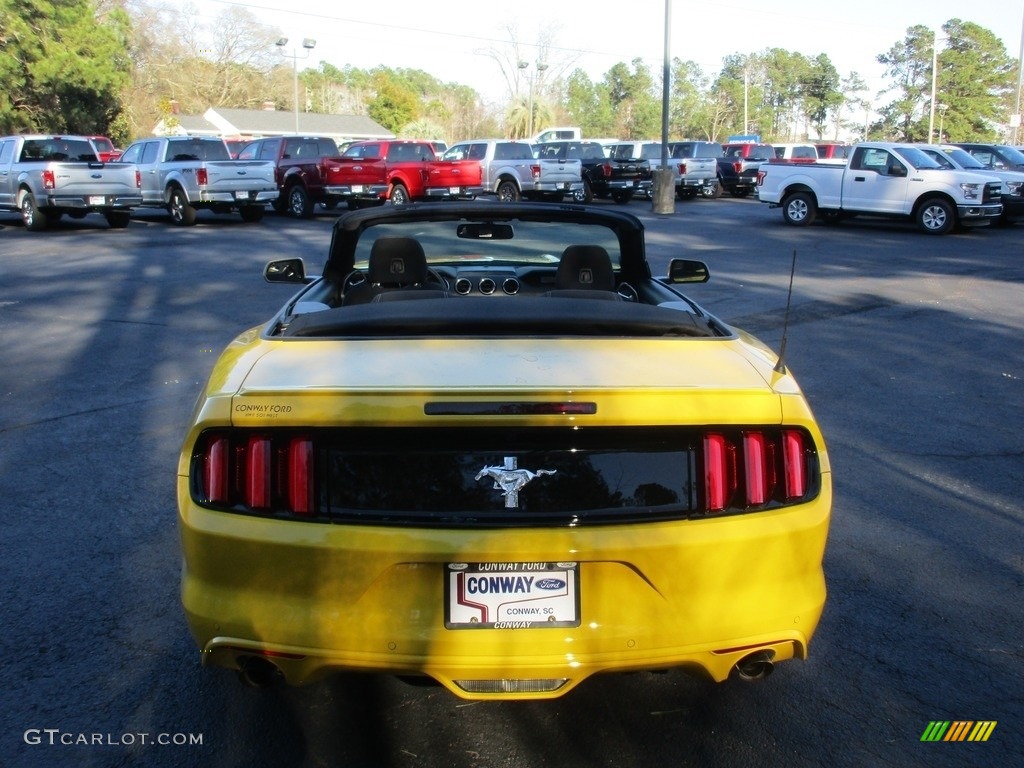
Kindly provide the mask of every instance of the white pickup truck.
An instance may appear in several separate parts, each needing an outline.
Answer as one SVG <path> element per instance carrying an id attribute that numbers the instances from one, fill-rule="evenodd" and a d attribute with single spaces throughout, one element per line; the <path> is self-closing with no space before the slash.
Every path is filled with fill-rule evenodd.
<path id="1" fill-rule="evenodd" d="M 475 160 L 480 162 L 484 194 L 494 194 L 499 202 L 515 202 L 522 198 L 559 202 L 566 196 L 583 191 L 582 168 L 580 159 L 536 159 L 531 145 L 524 141 L 484 139 L 459 142 L 448 149 L 442 156 L 442 160 Z"/>
<path id="2" fill-rule="evenodd" d="M 216 213 L 239 212 L 245 222 L 260 222 L 265 212 L 265 204 L 275 201 L 279 195 L 275 162 L 270 160 L 233 160 L 223 139 L 214 137 L 183 136 L 140 139 L 130 145 L 116 162 L 133 164 L 141 173 L 143 206 L 166 208 L 174 225 L 187 226 L 195 225 L 197 209 L 209 209 Z"/>
<path id="3" fill-rule="evenodd" d="M 0 210 L 20 211 L 25 228 L 31 231 L 39 231 L 55 224 L 65 213 L 74 218 L 82 218 L 92 212 L 103 214 L 111 228 L 124 228 L 129 224 L 131 208 L 142 203 L 139 175 L 134 167 L 105 164 L 100 161 L 88 136 L 20 135 L 0 138 Z"/>
<path id="4" fill-rule="evenodd" d="M 763 163 L 758 173 L 757 191 L 760 201 L 774 207 L 781 207 L 784 220 L 791 225 L 802 226 L 811 224 L 819 215 L 825 220 L 834 221 L 855 215 L 898 217 L 913 220 L 924 233 L 945 235 L 956 226 L 988 225 L 1002 213 L 1000 182 L 986 175 L 944 169 L 914 144 L 866 142 L 856 145 L 846 165 L 814 164 Z"/>

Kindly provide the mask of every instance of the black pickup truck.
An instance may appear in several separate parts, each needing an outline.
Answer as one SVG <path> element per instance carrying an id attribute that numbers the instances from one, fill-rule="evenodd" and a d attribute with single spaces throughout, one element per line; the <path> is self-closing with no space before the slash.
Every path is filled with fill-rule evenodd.
<path id="1" fill-rule="evenodd" d="M 606 156 L 603 145 L 595 141 L 560 140 L 535 144 L 535 152 L 537 159 L 555 159 L 559 160 L 580 159 L 583 189 L 573 194 L 574 202 L 589 203 L 596 197 L 610 197 L 617 203 L 628 203 L 633 197 L 651 184 L 652 174 L 649 162 L 643 159 L 617 160 Z"/>
<path id="2" fill-rule="evenodd" d="M 731 143 L 723 145 L 723 156 L 718 159 L 718 178 L 721 189 L 734 197 L 742 198 L 747 196 L 756 188 L 758 171 L 762 163 L 775 159 L 775 151 L 773 145 L 753 143 Z"/>

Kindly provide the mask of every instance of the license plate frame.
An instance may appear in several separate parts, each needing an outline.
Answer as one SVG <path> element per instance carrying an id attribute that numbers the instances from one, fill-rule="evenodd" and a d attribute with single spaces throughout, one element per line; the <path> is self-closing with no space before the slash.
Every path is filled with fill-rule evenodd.
<path id="1" fill-rule="evenodd" d="M 579 562 L 477 562 L 473 563 L 447 563 L 444 571 L 445 627 L 451 630 L 482 629 L 541 629 L 578 627 L 581 623 L 580 610 Z"/>
<path id="2" fill-rule="evenodd" d="M 88 204 L 91 206 L 103 206 L 107 204 L 106 196 L 102 195 L 94 195 L 88 197 Z"/>

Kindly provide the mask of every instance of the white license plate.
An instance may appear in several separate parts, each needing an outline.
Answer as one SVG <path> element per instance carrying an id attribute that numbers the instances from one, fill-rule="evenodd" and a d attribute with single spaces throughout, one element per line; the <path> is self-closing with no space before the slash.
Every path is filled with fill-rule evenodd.
<path id="1" fill-rule="evenodd" d="M 101 206 L 106 204 L 106 200 L 105 196 L 88 196 L 88 204 L 95 206 Z"/>
<path id="2" fill-rule="evenodd" d="M 250 196 L 249 191 L 236 191 L 235 196 L 236 200 L 248 200 Z"/>
<path id="3" fill-rule="evenodd" d="M 461 194 L 461 187 L 455 186 L 449 188 L 450 194 L 457 195 Z"/>
<path id="4" fill-rule="evenodd" d="M 531 629 L 580 626 L 578 563 L 449 563 L 445 573 L 445 626 L 449 629 Z"/>
<path id="5" fill-rule="evenodd" d="M 361 193 L 364 191 L 362 185 L 353 185 L 351 188 L 351 192 L 355 194 Z"/>

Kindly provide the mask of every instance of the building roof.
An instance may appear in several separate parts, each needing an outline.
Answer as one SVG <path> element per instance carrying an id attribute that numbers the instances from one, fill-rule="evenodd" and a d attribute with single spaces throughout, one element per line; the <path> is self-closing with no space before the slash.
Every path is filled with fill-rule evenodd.
<path id="1" fill-rule="evenodd" d="M 294 111 L 217 108 L 210 107 L 202 116 L 190 115 L 176 115 L 176 125 L 169 129 L 165 118 L 154 127 L 153 135 L 165 135 L 169 134 L 259 137 L 286 135 L 298 133 L 326 136 L 345 141 L 395 138 L 393 134 L 367 116 L 357 115 L 324 114 L 303 112 L 298 113 L 298 132 Z"/>

